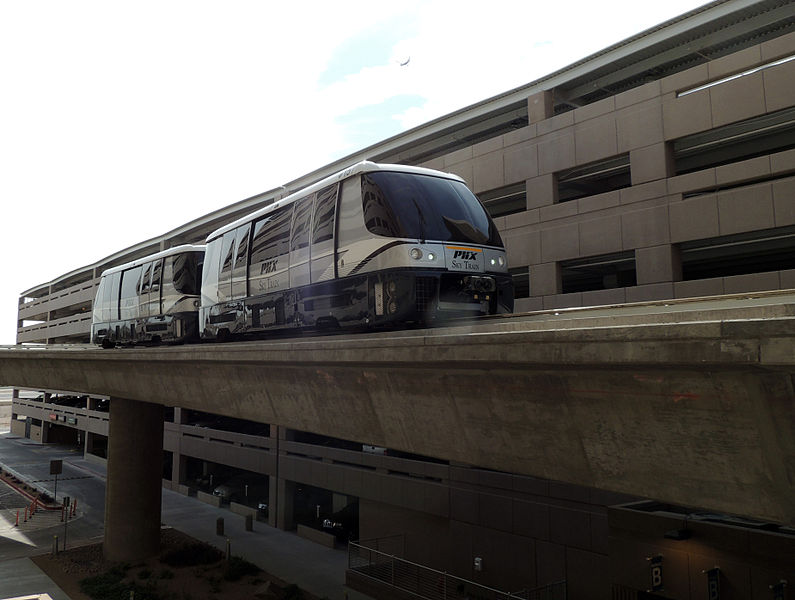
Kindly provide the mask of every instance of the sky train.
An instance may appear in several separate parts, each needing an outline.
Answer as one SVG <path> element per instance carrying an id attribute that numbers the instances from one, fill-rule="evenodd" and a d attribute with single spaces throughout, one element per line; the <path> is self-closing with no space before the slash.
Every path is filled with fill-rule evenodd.
<path id="1" fill-rule="evenodd" d="M 424 168 L 381 164 L 364 161 L 271 204 L 209 234 L 205 246 L 180 246 L 104 271 L 97 292 L 92 321 L 92 342 L 108 347 L 120 344 L 222 340 L 281 329 L 360 329 L 431 324 L 455 317 L 513 312 L 513 285 L 502 240 L 486 210 L 460 177 Z"/>

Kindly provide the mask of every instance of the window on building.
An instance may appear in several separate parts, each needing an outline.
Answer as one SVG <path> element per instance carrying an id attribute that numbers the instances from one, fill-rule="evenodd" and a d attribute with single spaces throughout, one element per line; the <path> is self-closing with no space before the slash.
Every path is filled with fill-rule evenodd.
<path id="1" fill-rule="evenodd" d="M 562 293 L 569 293 L 636 286 L 635 256 L 633 250 L 628 252 L 614 253 L 560 262 L 562 285 Z"/>
<path id="2" fill-rule="evenodd" d="M 678 139 L 673 144 L 673 148 L 676 174 L 682 174 L 731 163 L 773 153 L 795 148 L 795 107 L 749 119 Z"/>
<path id="3" fill-rule="evenodd" d="M 528 298 L 530 295 L 530 291 L 529 268 L 525 266 L 523 267 L 512 268 L 508 270 L 513 279 L 514 287 L 514 298 Z"/>
<path id="4" fill-rule="evenodd" d="M 786 227 L 687 242 L 679 245 L 682 264 L 682 275 L 684 280 L 692 280 L 795 269 L 795 227 Z"/>
<path id="5" fill-rule="evenodd" d="M 631 186 L 631 179 L 629 153 L 583 165 L 557 173 L 558 202 L 564 202 L 624 188 Z"/>
<path id="6" fill-rule="evenodd" d="M 526 194 L 526 185 L 524 182 L 477 194 L 479 198 L 493 219 L 495 217 L 504 216 L 525 211 L 527 207 Z"/>

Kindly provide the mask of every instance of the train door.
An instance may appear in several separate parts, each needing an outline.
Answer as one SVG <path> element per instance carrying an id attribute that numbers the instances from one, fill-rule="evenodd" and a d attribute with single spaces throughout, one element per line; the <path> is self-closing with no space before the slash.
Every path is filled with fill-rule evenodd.
<path id="1" fill-rule="evenodd" d="M 294 203 L 292 227 L 291 231 L 289 271 L 290 275 L 290 288 L 294 289 L 310 283 L 310 246 L 309 241 L 314 194 L 300 199 Z"/>
<path id="2" fill-rule="evenodd" d="M 311 266 L 310 271 L 312 283 L 334 279 L 334 233 L 338 186 L 334 184 L 318 192 L 316 196 L 312 225 Z"/>

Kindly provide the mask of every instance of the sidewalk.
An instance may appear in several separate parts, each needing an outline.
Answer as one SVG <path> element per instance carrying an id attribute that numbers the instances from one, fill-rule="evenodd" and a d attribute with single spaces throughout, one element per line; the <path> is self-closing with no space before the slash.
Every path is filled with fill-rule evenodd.
<path id="1" fill-rule="evenodd" d="M 347 549 L 330 549 L 302 538 L 293 533 L 273 528 L 262 522 L 254 521 L 254 531 L 245 532 L 245 518 L 226 509 L 218 508 L 164 488 L 161 519 L 164 524 L 225 551 L 227 539 L 231 541 L 231 554 L 240 556 L 280 579 L 293 583 L 319 597 L 331 600 L 371 600 L 366 596 L 344 586 L 347 563 Z M 49 593 L 54 600 L 69 600 L 65 593 L 26 557 L 0 562 L 0 599 L 44 592 Z M 104 480 L 105 466 L 79 459 L 69 461 L 71 465 Z M 216 523 L 219 517 L 224 518 L 225 536 L 216 536 Z M 40 547 L 38 553 L 44 553 L 48 549 Z"/>

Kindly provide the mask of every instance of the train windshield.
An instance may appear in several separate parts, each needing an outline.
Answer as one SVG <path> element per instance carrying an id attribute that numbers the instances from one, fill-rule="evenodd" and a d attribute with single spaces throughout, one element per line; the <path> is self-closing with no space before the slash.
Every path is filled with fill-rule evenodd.
<path id="1" fill-rule="evenodd" d="M 362 194 L 365 223 L 369 231 L 374 234 L 389 237 L 449 242 L 456 242 L 501 247 L 503 243 L 493 222 L 474 194 L 462 182 L 433 176 L 396 172 L 372 172 L 362 176 Z"/>

